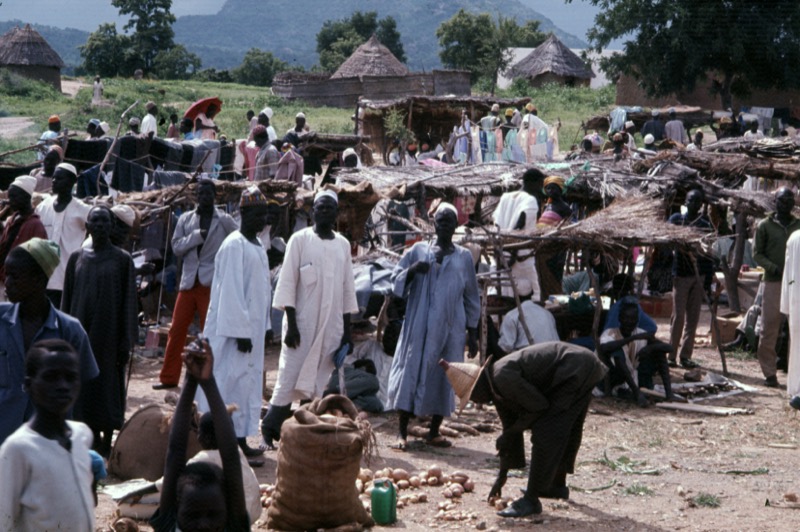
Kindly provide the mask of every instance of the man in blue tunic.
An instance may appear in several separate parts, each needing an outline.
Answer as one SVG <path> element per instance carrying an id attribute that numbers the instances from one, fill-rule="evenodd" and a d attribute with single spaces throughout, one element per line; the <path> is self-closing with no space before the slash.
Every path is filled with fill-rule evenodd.
<path id="1" fill-rule="evenodd" d="M 470 251 L 453 243 L 452 238 L 457 226 L 457 211 L 451 204 L 443 203 L 437 209 L 435 217 L 436 239 L 433 243 L 421 242 L 414 245 L 402 258 L 392 274 L 394 295 L 407 299 L 406 316 L 393 360 L 389 378 L 388 409 L 400 411 L 399 439 L 395 448 L 402 450 L 406 448 L 409 421 L 412 416 L 433 416 L 426 444 L 449 447 L 451 443 L 438 433 L 444 417 L 451 415 L 455 408 L 454 394 L 443 370 L 437 365 L 440 358 L 450 362 L 463 362 L 464 343 L 468 343 L 470 356 L 477 352 L 477 328 L 480 312 L 480 304 L 473 260 Z"/>
<path id="2" fill-rule="evenodd" d="M 77 320 L 55 309 L 46 295 L 46 289 L 49 277 L 59 264 L 59 247 L 53 242 L 34 237 L 11 251 L 5 261 L 6 277 L 6 294 L 10 303 L 0 303 L 0 413 L 0 444 L 34 414 L 34 407 L 27 393 L 23 390 L 25 354 L 32 344 L 42 339 L 63 339 L 72 345 L 79 354 L 81 380 L 85 383 L 97 376 L 99 372 L 85 331 Z"/>

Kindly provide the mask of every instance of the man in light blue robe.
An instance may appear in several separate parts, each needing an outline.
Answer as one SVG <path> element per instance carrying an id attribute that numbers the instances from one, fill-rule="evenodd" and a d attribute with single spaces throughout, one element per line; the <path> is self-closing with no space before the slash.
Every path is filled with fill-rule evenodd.
<path id="1" fill-rule="evenodd" d="M 394 294 L 407 300 L 406 316 L 393 360 L 389 378 L 388 397 L 388 409 L 400 411 L 400 435 L 396 448 L 403 450 L 406 445 L 408 421 L 412 415 L 421 416 L 432 415 L 431 430 L 425 442 L 437 446 L 449 446 L 450 442 L 441 437 L 438 430 L 444 416 L 450 416 L 455 409 L 454 393 L 444 371 L 437 363 L 441 358 L 449 362 L 463 362 L 464 345 L 468 342 L 471 356 L 477 351 L 477 327 L 480 315 L 480 302 L 472 254 L 466 249 L 451 242 L 457 223 L 456 210 L 451 204 L 442 203 L 436 213 L 435 219 L 437 238 L 434 243 L 421 242 L 414 245 L 403 257 L 393 272 L 392 278 Z"/>

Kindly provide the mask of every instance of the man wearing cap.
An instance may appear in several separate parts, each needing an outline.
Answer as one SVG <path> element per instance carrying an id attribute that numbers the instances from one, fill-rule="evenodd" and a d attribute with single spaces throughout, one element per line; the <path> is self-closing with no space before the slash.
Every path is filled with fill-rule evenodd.
<path id="1" fill-rule="evenodd" d="M 5 290 L 9 303 L 0 303 L 0 413 L 0 444 L 21 425 L 33 415 L 34 407 L 23 387 L 25 375 L 24 365 L 26 352 L 36 341 L 46 339 L 62 339 L 70 343 L 79 355 L 81 381 L 85 383 L 99 375 L 87 335 L 77 320 L 53 307 L 46 294 L 48 278 L 60 264 L 58 246 L 52 242 L 38 238 L 33 238 L 13 249 L 5 260 L 6 283 Z"/>
<path id="2" fill-rule="evenodd" d="M 100 119 L 93 118 L 88 122 L 86 130 L 87 136 L 85 140 L 89 140 L 100 137 L 98 130 L 100 123 Z"/>
<path id="3" fill-rule="evenodd" d="M 129 130 L 126 135 L 138 136 L 140 134 L 140 130 L 141 120 L 137 117 L 131 117 L 128 122 Z"/>
<path id="4" fill-rule="evenodd" d="M 689 142 L 689 137 L 686 131 L 686 129 L 682 121 L 677 118 L 675 108 L 669 108 L 669 116 L 670 120 L 664 125 L 664 132 L 666 137 L 676 143 L 686 146 Z"/>
<path id="5" fill-rule="evenodd" d="M 182 262 L 182 271 L 178 294 L 174 309 L 165 352 L 164 363 L 159 376 L 159 383 L 153 385 L 154 390 L 172 388 L 179 386 L 182 364 L 181 355 L 184 348 L 189 327 L 197 313 L 202 329 L 205 325 L 211 294 L 211 287 L 215 272 L 215 259 L 220 248 L 226 238 L 238 228 L 235 220 L 229 215 L 215 208 L 215 186 L 212 180 L 203 179 L 198 182 L 196 190 L 197 200 L 197 209 L 182 214 L 176 224 L 172 240 L 172 251 Z"/>
<path id="6" fill-rule="evenodd" d="M 42 160 L 49 146 L 57 142 L 61 128 L 61 122 L 58 115 L 51 115 L 48 120 L 48 129 L 41 135 L 38 143 L 39 149 L 37 152 L 37 160 Z"/>
<path id="7" fill-rule="evenodd" d="M 345 344 L 352 344 L 350 333 L 350 314 L 358 312 L 349 242 L 334 229 L 338 213 L 338 196 L 331 189 L 317 192 L 313 205 L 314 225 L 293 234 L 288 242 L 282 268 L 276 289 L 273 307 L 284 311 L 286 316 L 283 324 L 282 343 L 277 381 L 267 414 L 262 422 L 262 434 L 267 445 L 273 448 L 273 441 L 280 438 L 281 425 L 291 414 L 291 404 L 297 400 L 307 400 L 322 396 L 334 366 L 334 354 Z"/>
<path id="8" fill-rule="evenodd" d="M 641 133 L 644 136 L 652 134 L 655 142 L 659 142 L 664 139 L 664 124 L 660 118 L 660 114 L 658 110 L 653 110 L 651 120 L 647 121 L 642 128 Z"/>
<path id="9" fill-rule="evenodd" d="M 260 111 L 256 119 L 256 125 L 261 125 L 265 127 L 268 135 L 269 142 L 272 143 L 278 138 L 274 128 L 270 124 L 273 114 L 272 108 L 266 107 Z M 253 140 L 253 128 L 250 133 L 248 140 L 249 141 Z"/>
<path id="10" fill-rule="evenodd" d="M 298 112 L 295 119 L 295 126 L 289 129 L 284 137 L 283 141 L 291 144 L 295 147 L 298 147 L 301 135 L 310 130 L 309 129 L 306 123 L 306 115 L 302 112 Z"/>
<path id="11" fill-rule="evenodd" d="M 47 285 L 48 296 L 56 307 L 60 307 L 61 298 L 66 267 L 70 255 L 79 249 L 85 238 L 86 230 L 86 222 L 91 207 L 72 196 L 72 191 L 77 179 L 77 172 L 74 166 L 68 163 L 62 163 L 57 166 L 53 176 L 53 194 L 41 202 L 36 208 L 36 212 L 40 217 L 49 239 L 57 244 L 60 249 L 60 263 L 51 276 Z"/>
<path id="12" fill-rule="evenodd" d="M 265 335 L 270 328 L 269 306 L 271 298 L 270 272 L 267 254 L 258 237 L 268 221 L 268 204 L 266 198 L 256 186 L 242 192 L 240 201 L 241 225 L 239 230 L 231 232 L 222 243 L 216 255 L 209 307 L 204 332 L 214 353 L 214 372 L 222 397 L 227 404 L 235 403 L 239 408 L 231 415 L 239 446 L 247 457 L 259 456 L 263 450 L 250 448 L 245 437 L 258 434 L 262 400 L 262 377 L 264 362 Z M 199 410 L 209 412 L 209 407 L 204 395 L 198 393 Z"/>
<path id="13" fill-rule="evenodd" d="M 100 373 L 99 378 L 82 387 L 75 408 L 75 418 L 89 425 L 94 435 L 94 449 L 107 458 L 110 454 L 113 431 L 121 428 L 124 420 L 126 397 L 125 380 L 127 363 L 131 355 L 131 349 L 138 339 L 137 302 L 134 267 L 130 254 L 111 243 L 114 217 L 107 205 L 101 204 L 91 208 L 86 225 L 92 237 L 92 247 L 80 249 L 71 255 L 67 265 L 61 307 L 66 312 L 80 321 L 88 335 Z"/>
<path id="14" fill-rule="evenodd" d="M 46 239 L 47 234 L 39 216 L 33 210 L 31 199 L 37 183 L 37 178 L 30 176 L 19 176 L 10 184 L 8 191 L 8 208 L 13 214 L 5 222 L 0 240 L 0 292 L 5 278 L 4 262 L 11 250 L 34 237 Z M 0 293 L 0 301 L 5 301 L 5 293 Z"/>
<path id="15" fill-rule="evenodd" d="M 625 133 L 627 136 L 627 145 L 629 153 L 633 153 L 637 148 L 636 143 L 634 138 L 635 130 L 635 123 L 631 120 L 625 122 L 624 129 L 625 127 Z"/>
<path id="16" fill-rule="evenodd" d="M 525 348 L 510 354 L 497 361 L 485 371 L 486 378 L 476 388 L 485 387 L 492 398 L 503 426 L 503 431 L 496 444 L 500 457 L 500 472 L 488 496 L 500 497 L 509 469 L 525 468 L 524 431 L 531 429 L 532 454 L 527 487 L 523 496 L 498 514 L 502 517 L 523 517 L 543 512 L 540 498 L 569 499 L 569 490 L 566 484 L 566 474 L 574 472 L 575 461 L 580 447 L 584 421 L 592 396 L 592 388 L 604 378 L 607 368 L 592 351 L 566 342 L 549 342 Z"/>
<path id="17" fill-rule="evenodd" d="M 152 133 L 153 136 L 157 136 L 157 123 L 156 119 L 158 111 L 157 105 L 152 101 L 148 101 L 146 104 L 146 109 L 147 113 L 142 120 L 141 127 L 141 133 L 145 135 Z"/>
<path id="18" fill-rule="evenodd" d="M 479 121 L 480 131 L 480 143 L 483 160 L 485 162 L 497 160 L 497 131 L 501 124 L 499 116 L 500 108 L 498 103 L 493 104 L 489 113 Z"/>

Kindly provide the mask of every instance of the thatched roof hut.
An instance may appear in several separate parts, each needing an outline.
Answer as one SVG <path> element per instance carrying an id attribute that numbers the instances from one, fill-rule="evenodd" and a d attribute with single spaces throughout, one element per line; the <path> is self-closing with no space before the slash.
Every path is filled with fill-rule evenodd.
<path id="1" fill-rule="evenodd" d="M 403 76 L 408 74 L 408 68 L 396 58 L 388 48 L 380 43 L 374 34 L 369 40 L 360 46 L 356 50 L 339 68 L 331 77 L 331 79 L 367 76 L 374 77 L 397 76 Z"/>
<path id="2" fill-rule="evenodd" d="M 50 83 L 56 90 L 61 91 L 61 78 L 60 71 L 64 66 L 62 59 L 40 34 L 28 24 L 23 28 L 15 27 L 0 38 L 0 68 L 6 68 L 25 77 Z"/>
<path id="3" fill-rule="evenodd" d="M 526 57 L 511 67 L 509 73 L 512 78 L 527 78 L 533 86 L 540 86 L 546 83 L 558 83 L 570 86 L 589 86 L 591 80 L 595 75 L 591 68 L 578 56 L 563 44 L 554 34 L 537 47 Z"/>

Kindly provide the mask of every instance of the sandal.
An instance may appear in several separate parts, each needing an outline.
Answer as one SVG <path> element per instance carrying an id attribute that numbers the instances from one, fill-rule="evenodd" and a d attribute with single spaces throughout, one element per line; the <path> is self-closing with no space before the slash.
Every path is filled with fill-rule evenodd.
<path id="1" fill-rule="evenodd" d="M 452 446 L 452 442 L 444 437 L 440 435 L 433 438 L 427 438 L 424 440 L 426 445 L 433 446 L 431 447 L 447 448 Z"/>
<path id="2" fill-rule="evenodd" d="M 394 443 L 395 444 L 390 445 L 390 448 L 397 451 L 403 451 L 403 452 L 407 450 L 408 446 L 407 440 L 400 438 Z"/>

